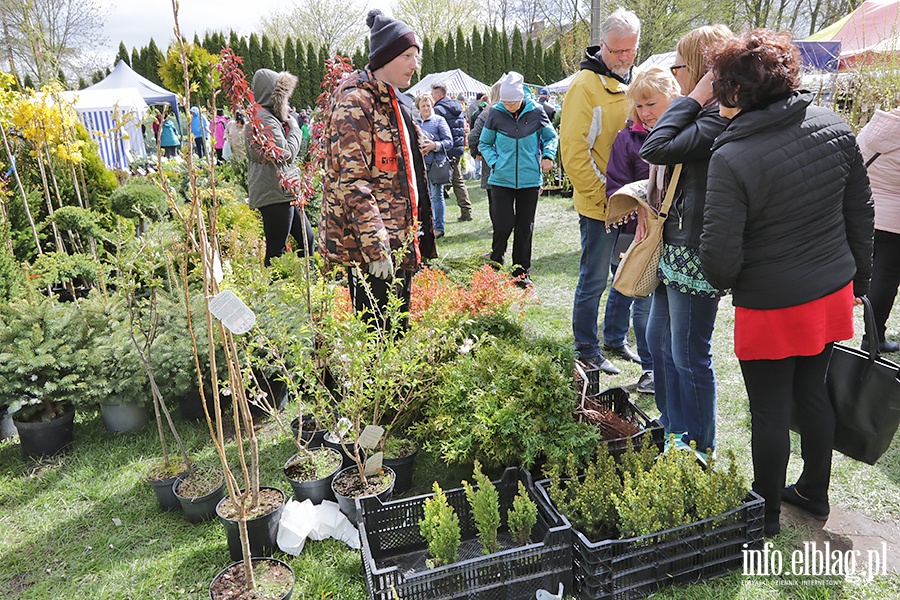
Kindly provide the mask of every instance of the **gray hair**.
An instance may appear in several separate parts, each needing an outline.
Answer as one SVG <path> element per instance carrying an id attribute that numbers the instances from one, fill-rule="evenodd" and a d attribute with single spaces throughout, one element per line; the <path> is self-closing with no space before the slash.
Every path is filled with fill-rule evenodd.
<path id="1" fill-rule="evenodd" d="M 640 38 L 641 28 L 640 20 L 634 12 L 620 7 L 613 12 L 609 16 L 602 25 L 600 33 L 600 38 L 605 42 L 608 40 L 609 34 L 615 32 L 621 35 L 635 34 Z"/>

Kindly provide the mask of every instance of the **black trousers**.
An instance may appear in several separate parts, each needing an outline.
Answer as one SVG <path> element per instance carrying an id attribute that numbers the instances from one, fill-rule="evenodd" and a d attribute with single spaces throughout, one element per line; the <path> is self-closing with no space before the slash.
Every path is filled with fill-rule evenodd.
<path id="1" fill-rule="evenodd" d="M 871 302 L 879 335 L 882 341 L 885 339 L 886 322 L 892 309 L 900 284 L 900 234 L 893 233 L 876 229 L 874 235 L 873 272 L 868 297 Z"/>
<path id="2" fill-rule="evenodd" d="M 492 261 L 502 264 L 507 247 L 510 234 L 514 234 L 512 251 L 513 277 L 528 273 L 531 267 L 533 230 L 537 203 L 539 195 L 539 187 L 516 189 L 492 185 L 491 190 L 490 209 L 493 225 L 493 236 L 491 257 Z"/>
<path id="3" fill-rule="evenodd" d="M 401 303 L 400 310 L 405 314 L 409 312 L 410 307 L 412 271 L 401 269 L 396 272 L 393 281 L 383 280 L 366 273 L 359 277 L 354 268 L 348 268 L 347 272 L 351 299 L 356 313 L 362 313 L 366 320 L 386 331 L 390 329 L 392 325 L 387 313 L 388 302 L 391 292 L 399 298 Z M 405 331 L 408 327 L 408 319 L 404 317 L 399 327 Z"/>
<path id="4" fill-rule="evenodd" d="M 314 234 L 308 219 L 305 214 L 298 206 L 286 202 L 264 206 L 259 209 L 263 219 L 263 224 L 266 241 L 265 265 L 269 266 L 271 259 L 284 254 L 289 235 L 293 236 L 297 243 L 298 248 L 306 247 L 305 256 L 312 256 L 314 249 Z M 307 236 L 304 241 L 304 228 Z"/>
<path id="5" fill-rule="evenodd" d="M 828 344 L 819 355 L 806 357 L 790 357 L 779 360 L 740 361 L 742 371 L 750 403 L 752 440 L 751 446 L 754 475 L 753 489 L 766 500 L 765 514 L 768 521 L 777 520 L 781 504 L 780 493 L 785 484 L 787 466 L 790 452 L 789 429 L 792 418 L 797 423 L 800 435 L 803 470 L 796 484 L 798 492 L 812 501 L 827 503 L 835 425 L 834 412 L 826 390 L 825 377 L 834 344 Z"/>

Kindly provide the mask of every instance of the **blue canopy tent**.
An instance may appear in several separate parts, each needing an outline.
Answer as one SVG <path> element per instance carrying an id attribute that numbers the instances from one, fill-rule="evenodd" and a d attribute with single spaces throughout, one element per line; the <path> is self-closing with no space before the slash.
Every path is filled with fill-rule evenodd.
<path id="1" fill-rule="evenodd" d="M 841 42 L 837 41 L 805 41 L 795 40 L 794 43 L 799 49 L 804 66 L 807 70 L 811 70 L 833 72 L 838 70 Z"/>
<path id="2" fill-rule="evenodd" d="M 179 104 L 178 95 L 150 81 L 138 74 L 121 59 L 112 72 L 100 82 L 86 88 L 86 90 L 97 90 L 131 88 L 136 88 L 138 92 L 147 105 L 168 104 L 180 126 Z"/>

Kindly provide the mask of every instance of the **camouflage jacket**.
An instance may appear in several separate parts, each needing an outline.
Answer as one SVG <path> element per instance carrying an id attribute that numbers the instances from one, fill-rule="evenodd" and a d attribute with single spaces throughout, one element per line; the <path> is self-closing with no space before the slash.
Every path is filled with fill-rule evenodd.
<path id="1" fill-rule="evenodd" d="M 321 220 L 318 235 L 320 250 L 326 260 L 345 265 L 369 263 L 384 258 L 387 252 L 407 247 L 401 266 L 409 270 L 418 267 L 422 256 L 427 258 L 436 256 L 431 218 L 431 209 L 422 156 L 418 147 L 420 132 L 412 121 L 408 98 L 398 93 L 398 101 L 411 139 L 412 169 L 418 194 L 418 205 L 414 210 L 396 111 L 393 107 L 390 86 L 376 79 L 368 70 L 352 73 L 335 92 L 324 132 L 325 164 Z"/>

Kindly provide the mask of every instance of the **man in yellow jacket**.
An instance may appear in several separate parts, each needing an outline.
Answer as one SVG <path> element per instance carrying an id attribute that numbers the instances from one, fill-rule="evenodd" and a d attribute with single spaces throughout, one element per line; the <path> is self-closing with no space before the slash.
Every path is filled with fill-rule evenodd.
<path id="1" fill-rule="evenodd" d="M 573 186 L 574 207 L 579 214 L 582 252 L 573 310 L 573 330 L 577 357 L 587 368 L 597 368 L 609 374 L 617 374 L 620 370 L 601 352 L 598 330 L 599 302 L 608 281 L 610 256 L 616 236 L 606 229 L 607 201 L 605 190 L 607 165 L 612 145 L 617 133 L 625 126 L 629 103 L 625 93 L 637 51 L 640 34 L 640 22 L 633 12 L 617 8 L 602 25 L 600 45 L 587 47 L 580 71 L 568 88 L 562 110 L 560 129 L 560 149 L 563 166 Z M 608 353 L 624 352 L 623 349 L 607 349 Z"/>

